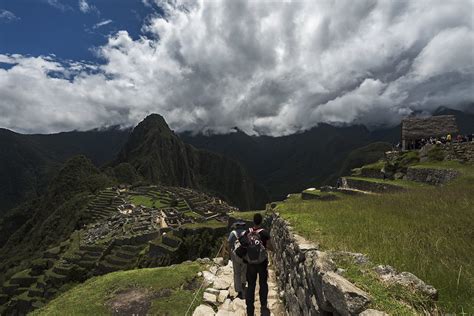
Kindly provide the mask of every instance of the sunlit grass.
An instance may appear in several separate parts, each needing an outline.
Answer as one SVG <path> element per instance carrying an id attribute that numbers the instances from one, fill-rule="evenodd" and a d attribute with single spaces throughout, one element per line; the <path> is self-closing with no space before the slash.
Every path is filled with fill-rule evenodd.
<path id="1" fill-rule="evenodd" d="M 439 306 L 448 313 L 462 312 L 474 313 L 474 184 L 472 175 L 473 167 L 462 166 L 458 169 L 465 175 L 451 185 L 440 187 L 411 187 L 409 192 L 380 195 L 348 196 L 339 200 L 326 202 L 320 201 L 304 201 L 295 196 L 278 205 L 277 211 L 291 222 L 297 231 L 308 238 L 318 242 L 326 249 L 367 253 L 373 262 L 392 265 L 401 271 L 409 271 L 436 287 L 440 293 Z"/>
<path id="2" fill-rule="evenodd" d="M 134 288 L 142 288 L 151 291 L 158 291 L 164 289 L 168 289 L 172 290 L 171 296 L 164 298 L 153 299 L 151 303 L 151 313 L 162 315 L 184 315 L 193 298 L 194 291 L 183 289 L 183 285 L 192 280 L 203 267 L 196 263 L 184 263 L 182 264 L 166 267 L 149 269 L 141 269 L 119 272 L 110 273 L 99 277 L 95 277 L 76 287 L 62 294 L 50 302 L 44 307 L 31 313 L 34 315 L 109 315 L 112 313 L 108 309 L 106 303 L 113 295 L 119 291 Z M 203 295 L 200 295 L 193 306 L 197 306 L 201 301 Z"/>

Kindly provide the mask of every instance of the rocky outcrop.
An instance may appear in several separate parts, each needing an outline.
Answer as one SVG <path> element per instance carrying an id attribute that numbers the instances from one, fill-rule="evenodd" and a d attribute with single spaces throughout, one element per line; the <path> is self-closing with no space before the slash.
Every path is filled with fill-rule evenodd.
<path id="1" fill-rule="evenodd" d="M 374 268 L 375 271 L 383 281 L 390 283 L 395 283 L 411 289 L 416 292 L 421 293 L 425 296 L 435 300 L 438 298 L 438 291 L 432 286 L 427 284 L 416 276 L 409 272 L 404 272 L 398 273 L 393 267 L 386 265 L 380 265 Z"/>
<path id="2" fill-rule="evenodd" d="M 451 169 L 427 168 L 408 167 L 406 175 L 406 180 L 420 182 L 429 184 L 434 185 L 442 185 L 447 183 L 459 176 L 459 172 L 455 170 Z"/>
<path id="3" fill-rule="evenodd" d="M 272 254 L 277 276 L 279 288 L 283 291 L 283 297 L 289 315 L 319 315 L 327 313 L 333 313 L 343 315 L 356 315 L 366 310 L 371 300 L 370 295 L 358 288 L 346 279 L 336 273 L 336 266 L 327 253 L 318 250 L 318 245 L 310 242 L 292 232 L 291 226 L 277 214 L 272 214 L 272 233 L 275 250 Z"/>

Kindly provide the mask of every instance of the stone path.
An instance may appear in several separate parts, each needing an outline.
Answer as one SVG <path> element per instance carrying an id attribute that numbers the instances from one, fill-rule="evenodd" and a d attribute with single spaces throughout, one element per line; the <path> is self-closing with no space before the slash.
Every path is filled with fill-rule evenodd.
<path id="1" fill-rule="evenodd" d="M 230 260 L 227 265 L 223 265 L 223 258 L 216 258 L 213 265 L 209 269 L 201 274 L 204 278 L 207 285 L 203 295 L 204 303 L 196 308 L 192 316 L 207 316 L 211 315 L 220 316 L 246 316 L 246 307 L 245 300 L 239 299 L 233 287 L 233 274 L 232 263 Z M 268 306 L 270 310 L 270 315 L 275 316 L 285 316 L 286 314 L 283 304 L 279 297 L 275 272 L 270 264 L 269 271 L 269 278 L 268 283 L 269 287 L 268 300 Z M 259 287 L 257 282 L 255 309 L 255 316 L 260 315 L 261 307 L 258 293 Z M 217 308 L 217 313 L 213 310 Z"/>

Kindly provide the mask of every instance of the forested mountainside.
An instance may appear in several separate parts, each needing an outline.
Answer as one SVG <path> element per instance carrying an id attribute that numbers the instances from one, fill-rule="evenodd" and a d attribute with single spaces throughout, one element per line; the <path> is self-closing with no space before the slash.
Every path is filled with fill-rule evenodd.
<path id="1" fill-rule="evenodd" d="M 186 144 L 175 134 L 169 128 L 162 116 L 155 114 L 149 116 L 135 128 L 114 164 L 128 163 L 134 167 L 139 175 L 151 183 L 194 188 L 218 196 L 236 206 L 243 209 L 256 208 L 261 208 L 269 201 L 265 190 L 254 182 L 252 178 L 238 162 L 218 154 L 203 150 L 199 150 L 190 145 Z"/>

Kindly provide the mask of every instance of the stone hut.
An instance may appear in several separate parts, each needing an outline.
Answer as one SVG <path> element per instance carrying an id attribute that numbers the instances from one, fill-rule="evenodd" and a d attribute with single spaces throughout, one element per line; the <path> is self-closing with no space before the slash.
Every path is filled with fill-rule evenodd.
<path id="1" fill-rule="evenodd" d="M 409 144 L 425 138 L 446 136 L 448 134 L 457 134 L 459 130 L 457 125 L 455 116 L 451 115 L 442 115 L 438 116 L 434 116 L 426 118 L 414 117 L 408 117 L 402 120 L 402 133 L 401 137 L 402 141 L 402 149 L 406 150 Z"/>

